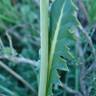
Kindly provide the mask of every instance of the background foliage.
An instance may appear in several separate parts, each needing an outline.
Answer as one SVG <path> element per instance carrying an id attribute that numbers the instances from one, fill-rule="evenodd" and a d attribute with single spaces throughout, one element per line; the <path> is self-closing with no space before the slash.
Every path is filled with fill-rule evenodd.
<path id="1" fill-rule="evenodd" d="M 40 39 L 39 22 L 39 1 L 37 0 L 0 0 L 0 96 L 37 96 L 38 88 L 39 63 L 38 58 L 39 60 Z M 73 0 L 76 5 L 78 8 L 78 18 L 82 26 L 82 30 L 78 29 L 74 29 L 73 31 L 75 31 L 77 39 L 76 38 L 76 43 L 70 42 L 70 51 L 73 53 L 74 59 L 70 60 L 67 60 L 69 70 L 66 74 L 61 71 L 58 70 L 59 73 L 61 77 L 60 78 L 62 82 L 62 87 L 53 86 L 53 90 L 54 96 L 96 96 L 96 57 L 95 59 L 96 51 L 95 53 L 96 45 L 96 11 L 95 13 L 96 7 L 96 0 Z M 53 1 L 50 0 L 50 6 Z M 49 10 L 50 12 L 50 7 Z"/>

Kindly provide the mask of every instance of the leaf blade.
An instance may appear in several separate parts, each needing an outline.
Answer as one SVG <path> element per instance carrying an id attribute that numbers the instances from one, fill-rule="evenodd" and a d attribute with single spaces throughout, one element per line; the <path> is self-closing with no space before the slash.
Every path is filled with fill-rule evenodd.
<path id="1" fill-rule="evenodd" d="M 54 83 L 59 82 L 58 84 L 60 84 L 60 76 L 58 74 L 57 70 L 59 69 L 65 71 L 69 71 L 68 68 L 67 63 L 65 58 L 61 58 L 64 57 L 68 56 L 72 59 L 73 57 L 69 49 L 68 50 L 69 46 L 68 47 L 66 43 L 64 45 L 64 42 L 66 42 L 66 40 L 70 40 L 69 41 L 73 40 L 74 42 L 75 38 L 74 40 L 75 34 L 74 32 L 73 34 L 71 29 L 79 25 L 79 22 L 77 21 L 76 14 L 77 9 L 72 2 L 72 0 L 55 0 L 51 8 L 50 23 L 51 21 L 50 26 L 50 27 L 49 31 L 50 29 L 49 36 L 50 34 L 49 41 L 50 39 L 49 44 L 50 48 L 49 49 L 50 54 L 49 55 L 49 64 L 48 77 L 48 81 L 47 79 L 48 83 L 47 88 L 48 89 L 47 96 L 50 96 L 52 93 L 52 84 L 56 84 Z M 63 43 L 61 44 L 59 44 L 60 42 L 61 40 Z M 65 50 L 67 51 L 64 51 Z"/>

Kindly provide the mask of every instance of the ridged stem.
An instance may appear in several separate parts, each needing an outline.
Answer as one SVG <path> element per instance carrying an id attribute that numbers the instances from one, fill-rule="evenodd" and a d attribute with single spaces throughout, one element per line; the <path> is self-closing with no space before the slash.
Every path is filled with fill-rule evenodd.
<path id="1" fill-rule="evenodd" d="M 41 35 L 40 33 L 41 37 L 41 59 L 40 72 L 40 76 L 39 89 L 38 96 L 46 96 L 46 91 L 47 79 L 48 65 L 48 10 L 49 0 L 40 0 L 40 29 Z"/>

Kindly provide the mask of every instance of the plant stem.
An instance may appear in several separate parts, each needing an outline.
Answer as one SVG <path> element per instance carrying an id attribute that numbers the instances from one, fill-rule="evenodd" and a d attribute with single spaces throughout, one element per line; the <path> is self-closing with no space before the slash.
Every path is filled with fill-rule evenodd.
<path id="1" fill-rule="evenodd" d="M 46 96 L 46 88 L 47 80 L 48 66 L 48 10 L 49 0 L 40 0 L 40 24 L 41 38 L 41 59 L 40 74 L 40 80 L 39 89 L 38 96 Z"/>
<path id="2" fill-rule="evenodd" d="M 76 62 L 76 66 L 75 69 L 76 67 L 75 72 L 75 90 L 78 91 L 79 89 L 79 71 L 78 64 Z"/>

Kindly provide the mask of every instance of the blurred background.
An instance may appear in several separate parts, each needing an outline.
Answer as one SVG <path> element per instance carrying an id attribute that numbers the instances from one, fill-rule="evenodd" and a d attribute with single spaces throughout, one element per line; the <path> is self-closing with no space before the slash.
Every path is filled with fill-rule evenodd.
<path id="1" fill-rule="evenodd" d="M 38 90 L 39 73 L 39 69 L 40 63 L 39 64 L 40 55 L 39 57 L 40 41 L 40 33 L 39 22 L 40 24 L 39 0 L 0 0 L 0 96 L 37 96 Z M 83 27 L 83 31 L 75 29 L 78 38 L 75 44 L 71 43 L 71 50 L 74 55 L 74 60 L 67 60 L 69 69 L 68 73 L 59 72 L 61 77 L 62 78 L 60 78 L 63 84 L 63 86 L 58 88 L 53 88 L 53 90 L 54 96 L 96 96 L 96 51 L 95 53 L 96 45 L 96 0 L 73 0 L 73 1 L 76 5 L 78 9 L 78 19 Z M 50 7 L 51 5 L 54 0 L 50 0 Z M 50 14 L 50 9 L 49 12 Z"/>

